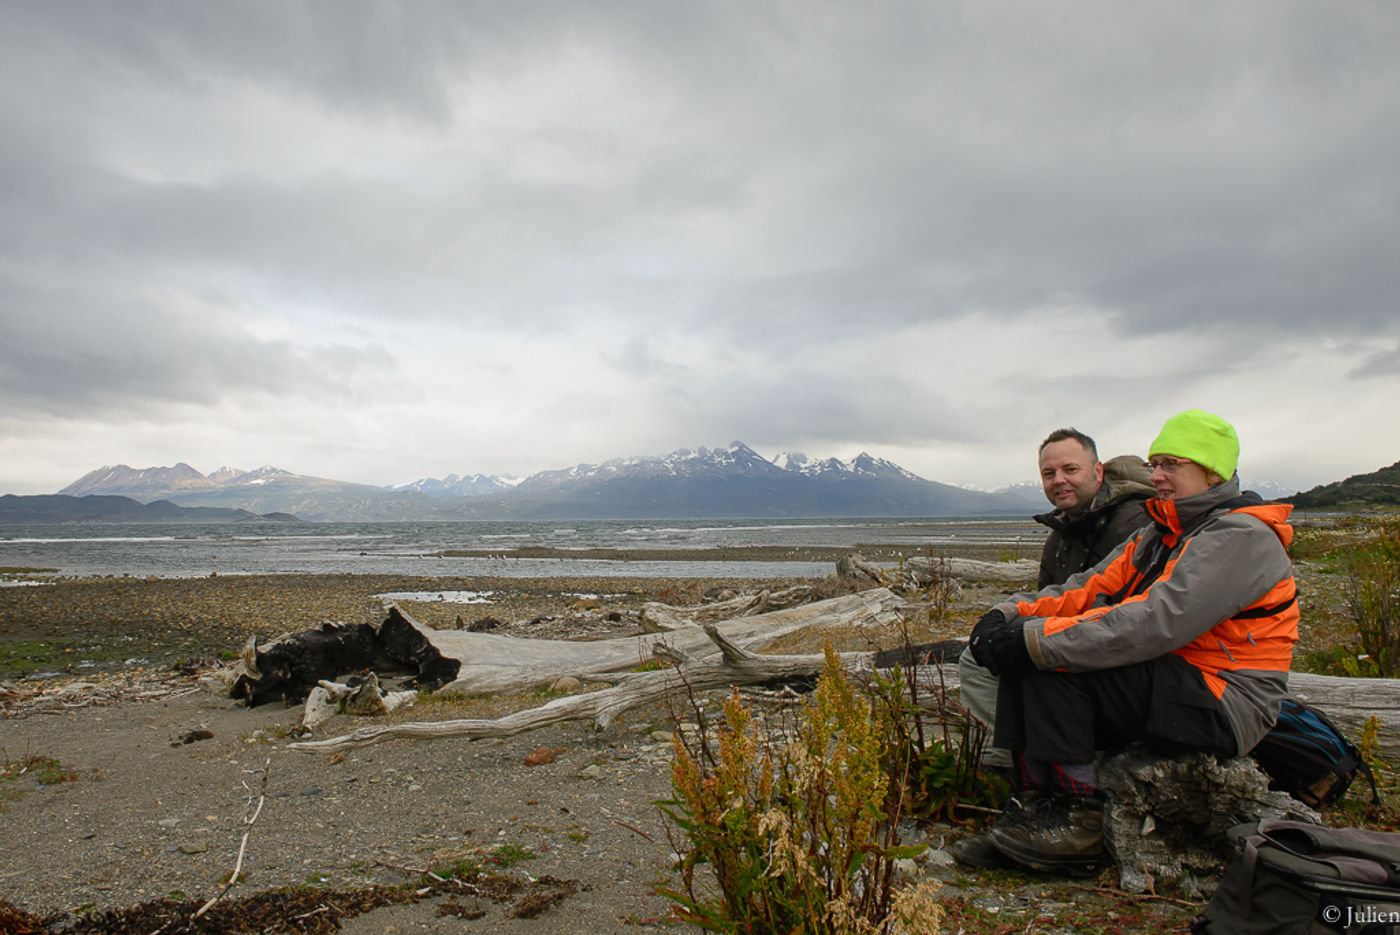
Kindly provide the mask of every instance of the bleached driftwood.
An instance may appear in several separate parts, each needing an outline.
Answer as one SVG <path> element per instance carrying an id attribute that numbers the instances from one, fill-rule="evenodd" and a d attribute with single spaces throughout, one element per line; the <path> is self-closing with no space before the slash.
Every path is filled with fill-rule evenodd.
<path id="1" fill-rule="evenodd" d="M 737 596 L 729 600 L 694 606 L 676 606 L 658 602 L 648 602 L 643 605 L 640 616 L 643 627 L 647 632 L 664 632 L 686 626 L 696 626 L 706 623 L 757 615 L 801 605 L 810 601 L 814 589 L 806 585 L 800 585 L 774 592 L 765 589 L 755 594 Z"/>
<path id="2" fill-rule="evenodd" d="M 496 719 L 462 719 L 362 727 L 340 737 L 288 744 L 289 749 L 311 752 L 330 752 L 369 745 L 391 739 L 424 739 L 448 737 L 475 739 L 508 737 L 539 728 L 572 721 L 587 720 L 604 729 L 623 711 L 688 691 L 702 691 L 729 686 L 812 678 L 826 663 L 822 654 L 784 655 L 759 655 L 735 645 L 716 624 L 703 624 L 703 634 L 720 652 L 699 659 L 692 657 L 682 667 L 623 674 L 612 688 L 555 699 L 547 704 Z M 872 653 L 850 653 L 841 657 L 847 669 L 867 668 Z"/>
<path id="3" fill-rule="evenodd" d="M 526 690 L 555 684 L 565 677 L 579 679 L 627 671 L 650 661 L 659 646 L 682 656 L 715 651 L 704 633 L 695 626 L 669 632 L 593 641 L 533 640 L 459 630 L 436 630 L 420 623 L 395 605 L 378 624 L 349 625 L 332 622 L 261 645 L 251 638 L 237 663 L 210 682 L 232 697 L 246 699 L 250 706 L 269 702 L 300 703 L 323 684 L 362 670 L 406 672 L 418 688 L 456 693 Z M 868 591 L 760 615 L 718 622 L 724 634 L 734 645 L 763 648 L 794 631 L 835 627 L 893 630 L 902 619 L 903 601 L 885 588 Z"/>
<path id="4" fill-rule="evenodd" d="M 1294 672 L 1289 675 L 1288 693 L 1290 697 L 1315 707 L 1322 711 L 1355 740 L 1360 734 L 1368 720 L 1374 715 L 1378 720 L 1377 745 L 1382 757 L 1391 763 L 1400 762 L 1400 679 L 1337 677 Z"/>
<path id="5" fill-rule="evenodd" d="M 301 728 L 310 732 L 339 713 L 366 716 L 382 715 L 412 704 L 417 699 L 417 691 L 384 692 L 375 673 L 371 672 L 362 677 L 356 676 L 343 683 L 322 680 L 310 693 L 305 704 L 301 721 Z"/>
<path id="6" fill-rule="evenodd" d="M 1159 885 L 1174 882 L 1197 900 L 1208 898 L 1199 881 L 1219 876 L 1234 851 L 1225 833 L 1237 824 L 1264 819 L 1282 818 L 1319 823 L 1319 814 L 1283 791 L 1270 790 L 1268 778 L 1249 757 L 1223 759 L 1201 752 L 1165 758 L 1134 746 L 1123 752 L 1098 759 L 1096 784 L 1108 794 L 1104 812 L 1104 841 L 1117 867 L 1120 888 L 1132 893 L 1154 892 Z"/>
<path id="7" fill-rule="evenodd" d="M 494 721 L 474 719 L 360 728 L 343 738 L 293 745 L 299 749 L 328 749 L 339 743 L 356 746 L 396 737 L 465 736 L 475 738 L 508 736 L 566 721 L 589 720 L 604 728 L 622 712 L 682 690 L 687 682 L 697 691 L 734 684 L 750 684 L 815 676 L 825 662 L 822 654 L 760 655 L 746 649 L 771 643 L 773 634 L 838 619 L 848 624 L 885 626 L 898 621 L 898 601 L 887 590 L 880 589 L 763 615 L 764 622 L 780 618 L 779 626 L 766 632 L 749 618 L 627 639 L 575 643 L 490 637 L 489 641 L 469 640 L 479 648 L 493 644 L 505 654 L 448 686 L 502 682 L 511 687 L 546 684 L 568 673 L 586 681 L 613 681 L 611 689 L 566 697 Z M 1377 738 L 1380 755 L 1391 761 L 1400 758 L 1400 680 L 1352 678 L 1292 673 L 1289 695 L 1321 709 L 1355 738 L 1373 715 L 1379 722 Z M 926 699 L 957 688 L 960 682 L 956 663 L 915 666 L 915 674 Z M 600 649 L 601 653 L 554 660 L 554 664 L 537 664 L 521 655 L 552 644 Z M 843 653 L 843 665 L 855 671 L 892 665 L 898 653 Z M 639 672 L 625 672 L 655 654 L 677 663 L 679 669 Z M 490 635 L 432 630 L 405 618 L 429 635 L 486 637 Z M 956 659 L 957 653 L 940 644 L 937 659 Z M 604 644 L 627 643 L 620 672 L 617 649 Z M 826 605 L 826 613 L 797 613 Z"/>
<path id="8" fill-rule="evenodd" d="M 659 643 L 681 654 L 696 656 L 715 651 L 708 637 L 699 627 L 684 627 L 669 632 L 593 641 L 528 640 L 492 634 L 453 630 L 438 631 L 415 623 L 422 634 L 441 655 L 461 662 L 455 679 L 438 689 L 445 694 L 524 690 L 551 685 L 561 677 L 572 676 L 585 681 L 630 670 L 650 661 Z M 762 650 L 784 635 L 809 628 L 849 627 L 891 629 L 899 625 L 903 601 L 887 589 L 879 588 L 754 616 L 722 621 L 715 624 L 724 638 L 738 647 Z"/>
<path id="9" fill-rule="evenodd" d="M 867 579 L 873 583 L 884 585 L 887 581 L 887 572 L 881 567 L 870 562 L 857 552 L 836 561 L 835 572 L 839 578 L 862 579 Z"/>
<path id="10" fill-rule="evenodd" d="M 958 581 L 987 581 L 1013 583 L 1032 583 L 1038 578 L 1039 562 L 1028 560 L 1009 562 L 988 562 L 962 558 L 913 556 L 905 560 L 906 577 L 917 587 L 927 586 L 939 576 L 946 576 Z"/>

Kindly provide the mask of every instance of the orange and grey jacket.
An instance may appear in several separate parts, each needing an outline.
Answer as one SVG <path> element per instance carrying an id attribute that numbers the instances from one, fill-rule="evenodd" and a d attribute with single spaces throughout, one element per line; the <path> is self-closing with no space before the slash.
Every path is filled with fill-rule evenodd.
<path id="1" fill-rule="evenodd" d="M 1173 652 L 1198 668 L 1230 720 L 1241 754 L 1249 751 L 1275 721 L 1285 690 L 1300 618 L 1291 564 L 1285 549 L 1293 533 L 1286 521 L 1292 506 L 1266 503 L 1252 493 L 1240 496 L 1237 476 L 1203 493 L 1189 498 L 1147 501 L 1154 524 L 1144 527 L 1093 568 L 1036 593 L 1018 594 L 998 606 L 1010 619 L 1023 618 L 1027 650 L 1037 668 L 1075 672 L 1093 671 L 1144 662 Z"/>

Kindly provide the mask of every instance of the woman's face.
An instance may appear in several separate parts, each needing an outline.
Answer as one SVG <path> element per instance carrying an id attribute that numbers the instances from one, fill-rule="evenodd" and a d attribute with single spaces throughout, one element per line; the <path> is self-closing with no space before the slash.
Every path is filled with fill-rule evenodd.
<path id="1" fill-rule="evenodd" d="M 1166 500 L 1188 497 L 1203 493 L 1211 488 L 1211 474 L 1202 466 L 1191 460 L 1164 455 L 1154 455 L 1149 461 L 1151 468 L 1151 481 L 1161 499 Z"/>

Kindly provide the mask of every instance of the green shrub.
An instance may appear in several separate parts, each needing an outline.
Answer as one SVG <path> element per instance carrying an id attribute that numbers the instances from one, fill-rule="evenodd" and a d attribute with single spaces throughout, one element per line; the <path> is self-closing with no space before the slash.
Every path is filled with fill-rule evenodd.
<path id="1" fill-rule="evenodd" d="M 1381 520 L 1374 523 L 1375 535 L 1367 543 L 1352 550 L 1344 559 L 1347 611 L 1357 628 L 1362 650 L 1367 658 L 1356 674 L 1390 678 L 1400 674 L 1400 521 Z"/>
<path id="2" fill-rule="evenodd" d="M 839 655 L 827 644 L 824 671 L 791 736 L 779 744 L 759 733 L 751 710 L 734 690 L 724 705 L 724 717 L 711 738 L 702 726 L 696 737 L 675 731 L 672 771 L 673 798 L 658 805 L 684 839 L 677 847 L 682 890 L 663 890 L 679 919 L 718 932 L 882 933 L 897 930 L 935 932 L 941 912 L 926 886 L 896 894 L 894 862 L 921 849 L 898 846 L 898 828 L 907 792 L 898 760 L 891 757 L 898 736 L 890 704 L 878 704 L 852 684 L 841 668 Z M 714 892 L 695 879 L 701 866 L 713 874 Z"/>
<path id="3" fill-rule="evenodd" d="M 18 760 L 11 760 L 7 751 L 0 749 L 0 781 L 13 781 L 25 775 L 32 776 L 39 785 L 51 785 L 66 782 L 72 782 L 78 779 L 77 772 L 53 757 L 26 753 Z"/>
<path id="4" fill-rule="evenodd" d="M 522 861 L 536 859 L 537 855 L 531 850 L 516 845 L 504 844 L 494 849 L 488 859 L 494 864 L 501 867 L 509 867 Z"/>

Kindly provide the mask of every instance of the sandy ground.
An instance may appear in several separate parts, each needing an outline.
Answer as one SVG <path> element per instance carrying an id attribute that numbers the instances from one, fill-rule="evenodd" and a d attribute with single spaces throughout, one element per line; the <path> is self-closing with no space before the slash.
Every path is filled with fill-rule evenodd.
<path id="1" fill-rule="evenodd" d="M 301 710 L 271 705 L 249 710 L 198 686 L 196 677 L 254 632 L 266 638 L 331 619 L 362 621 L 374 594 L 402 590 L 493 590 L 493 605 L 407 604 L 417 619 L 442 627 L 490 616 L 512 623 L 513 635 L 596 637 L 634 625 L 636 610 L 647 600 L 689 601 L 725 589 L 781 586 L 773 581 L 665 581 L 653 579 L 454 580 L 355 576 L 279 576 L 252 578 L 71 580 L 40 588 L 0 588 L 0 930 L 133 933 L 294 931 L 368 933 L 681 931 L 656 887 L 669 884 L 673 849 L 655 803 L 669 795 L 670 746 L 664 735 L 680 716 L 660 706 L 632 711 L 601 733 L 582 723 L 555 726 L 501 741 L 394 740 L 334 756 L 290 749 Z M 1080 900 L 1102 921 L 1104 897 L 1089 887 L 1013 878 L 971 881 L 949 865 L 940 846 L 961 832 L 933 825 L 916 831 L 932 846 L 918 872 L 944 880 L 966 931 L 1006 931 L 1003 922 L 1054 913 L 1077 917 Z M 921 639 L 957 637 L 1002 590 L 989 586 L 965 590 L 942 627 L 916 634 Z M 488 698 L 414 709 L 411 719 L 496 716 L 540 700 Z M 222 891 L 246 838 L 239 882 L 197 925 L 186 924 L 198 906 Z M 455 867 L 461 880 L 435 881 L 425 870 L 448 876 Z M 595 596 L 599 607 L 578 609 L 580 595 Z M 338 719 L 324 733 L 341 734 L 350 719 Z M 1079 931 L 1055 923 L 1026 931 Z M 1124 903 L 1135 919 L 1146 910 Z"/>
<path id="2" fill-rule="evenodd" d="M 491 605 L 409 604 L 417 618 L 441 626 L 492 615 L 553 638 L 604 619 L 627 629 L 643 601 L 742 587 L 744 581 L 674 582 L 649 579 L 456 581 L 333 576 L 280 576 L 273 578 L 109 579 L 0 590 L 0 648 L 7 650 L 0 680 L 0 769 L 0 899 L 39 917 L 78 919 L 162 900 L 202 902 L 221 890 L 247 833 L 241 880 L 227 900 L 293 887 L 329 894 L 379 885 L 434 885 L 422 872 L 472 861 L 486 874 L 518 880 L 524 888 L 499 901 L 460 884 L 438 884 L 420 900 L 337 920 L 345 933 L 461 932 L 465 925 L 500 931 L 644 932 L 665 924 L 668 902 L 656 894 L 674 854 L 655 803 L 668 795 L 672 712 L 660 707 L 633 711 L 601 733 L 584 724 L 560 725 L 501 741 L 396 740 L 334 756 L 288 749 L 301 710 L 269 705 L 250 710 L 197 686 L 197 675 L 251 632 L 267 637 L 329 619 L 362 620 L 371 594 L 420 588 L 494 590 Z M 596 610 L 570 611 L 581 595 L 598 595 Z M 421 712 L 424 719 L 488 714 L 443 710 Z M 527 757 L 544 748 L 553 762 L 527 766 Z M 537 903 L 546 907 L 531 918 L 510 918 Z M 263 807 L 249 826 L 249 811 L 261 800 Z M 480 918 L 438 915 L 444 908 Z"/>
<path id="3" fill-rule="evenodd" d="M 39 915 L 123 907 L 162 898 L 208 898 L 234 867 L 245 829 L 249 831 L 242 881 L 232 895 L 289 886 L 341 889 L 422 881 L 420 871 L 469 859 L 492 871 L 572 881 L 579 891 L 559 909 L 586 931 L 632 931 L 665 914 L 667 903 L 652 893 L 671 852 L 653 804 L 667 793 L 669 746 L 650 737 L 650 724 L 633 722 L 599 734 L 582 725 L 557 727 L 502 741 L 394 741 L 337 756 L 290 751 L 284 735 L 298 712 L 270 705 L 251 710 L 178 682 L 143 689 L 156 697 L 97 704 L 100 692 L 69 691 L 72 707 L 0 721 L 0 745 L 11 760 L 42 753 L 72 772 L 72 780 L 41 784 L 33 773 L 2 784 L 0 896 Z M 461 920 L 436 916 L 436 900 L 384 909 L 345 924 L 346 932 L 461 931 Z M 508 920 L 514 901 L 481 900 L 495 931 L 541 931 L 539 920 Z M 526 756 L 543 746 L 557 753 L 553 762 L 527 767 Z M 252 826 L 246 824 L 250 803 L 265 802 Z M 492 862 L 526 854 L 533 855 L 506 869 Z M 193 731 L 213 735 L 186 743 Z"/>

